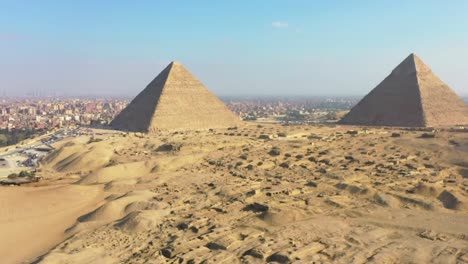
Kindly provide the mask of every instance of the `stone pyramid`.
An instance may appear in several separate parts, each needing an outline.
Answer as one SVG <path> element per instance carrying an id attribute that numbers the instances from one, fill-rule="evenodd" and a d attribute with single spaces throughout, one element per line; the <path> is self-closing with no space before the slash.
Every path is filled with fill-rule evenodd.
<path id="1" fill-rule="evenodd" d="M 468 111 L 467 107 L 461 98 L 456 95 L 444 82 L 440 80 L 422 60 L 414 54 L 410 54 L 407 58 L 396 67 L 388 77 L 387 77 L 358 103 L 339 123 L 345 124 L 358 125 L 381 126 L 422 127 L 437 127 L 459 125 L 464 125 L 468 124 Z"/>
<path id="2" fill-rule="evenodd" d="M 111 123 L 111 127 L 121 130 L 136 132 L 150 132 L 177 130 L 199 130 L 234 126 L 240 124 L 240 119 L 233 113 L 195 77 L 181 64 L 177 62 L 172 62 L 151 82 L 147 86 L 142 92 L 135 97 L 127 107 L 119 113 Z"/>

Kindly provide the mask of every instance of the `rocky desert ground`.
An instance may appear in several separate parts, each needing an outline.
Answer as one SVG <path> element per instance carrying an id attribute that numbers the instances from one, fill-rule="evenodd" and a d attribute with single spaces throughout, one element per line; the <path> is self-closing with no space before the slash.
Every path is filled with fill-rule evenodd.
<path id="1" fill-rule="evenodd" d="M 234 128 L 195 132 L 177 132 L 155 135 L 96 130 L 95 135 L 67 139 L 57 144 L 54 152 L 44 159 L 39 172 L 44 180 L 31 186 L 13 188 L 36 205 L 25 213 L 9 204 L 5 204 L 0 219 L 3 229 L 12 231 L 0 248 L 11 262 L 60 263 L 456 263 L 468 263 L 468 133 L 445 130 L 431 132 L 414 130 L 341 126 L 291 126 L 248 124 Z M 16 236 L 22 238 L 20 248 L 13 241 Z M 44 189 L 55 188 L 53 194 Z M 21 224 L 11 219 L 22 219 Z"/>

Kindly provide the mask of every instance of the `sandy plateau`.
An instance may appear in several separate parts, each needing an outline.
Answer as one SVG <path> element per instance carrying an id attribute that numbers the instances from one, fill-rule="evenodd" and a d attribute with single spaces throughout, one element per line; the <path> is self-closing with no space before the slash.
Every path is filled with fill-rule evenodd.
<path id="1" fill-rule="evenodd" d="M 2 210 L 0 215 L 1 253 L 3 263 L 32 262 L 49 263 L 358 263 L 468 263 L 468 133 L 441 131 L 431 134 L 421 131 L 378 128 L 261 125 L 251 124 L 232 129 L 151 135 L 117 132 L 65 140 L 55 146 L 56 150 L 43 161 L 39 172 L 44 180 L 35 186 L 3 187 L 1 191 Z"/>

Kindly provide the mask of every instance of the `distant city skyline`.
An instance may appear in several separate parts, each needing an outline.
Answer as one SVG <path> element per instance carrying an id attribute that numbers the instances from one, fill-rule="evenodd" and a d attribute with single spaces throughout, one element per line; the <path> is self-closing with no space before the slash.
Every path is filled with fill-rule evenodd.
<path id="1" fill-rule="evenodd" d="M 212 91 L 219 96 L 248 95 L 347 95 L 364 96 L 389 74 L 403 59 L 413 52 L 419 55 L 432 70 L 458 94 L 466 98 L 468 94 L 468 32 L 465 27 L 468 23 L 468 1 L 456 0 L 448 2 L 436 1 L 267 1 L 238 1 L 232 2 L 190 1 L 104 1 L 100 2 L 88 1 L 71 2 L 50 1 L 4 1 L 0 3 L 0 96 L 80 96 L 89 95 L 134 97 L 172 60 L 180 61 Z"/>

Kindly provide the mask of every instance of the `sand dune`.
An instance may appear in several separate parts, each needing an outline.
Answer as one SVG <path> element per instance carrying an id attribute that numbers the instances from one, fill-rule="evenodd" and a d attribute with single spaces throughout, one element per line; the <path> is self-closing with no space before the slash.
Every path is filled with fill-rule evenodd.
<path id="1" fill-rule="evenodd" d="M 102 144 L 94 143 L 89 143 L 90 138 L 85 137 L 78 138 L 71 141 L 69 140 L 65 143 L 60 145 L 54 152 L 44 159 L 45 168 L 51 168 L 60 172 L 68 172 L 91 171 L 104 166 L 110 162 L 113 152 L 109 147 Z"/>
<path id="2" fill-rule="evenodd" d="M 65 231 L 70 226 L 75 222 L 77 217 L 95 207 L 102 198 L 102 186 L 96 186 L 89 187 L 73 185 L 59 185 L 61 186 L 39 187 L 0 187 L 0 237 L 2 238 L 0 242 L 0 252 L 2 263 L 18 263 L 24 261 L 31 261 L 36 257 L 44 253 L 52 247 L 69 236 Z"/>
<path id="3" fill-rule="evenodd" d="M 106 167 L 97 169 L 78 182 L 82 184 L 108 183 L 108 182 L 122 179 L 127 180 L 144 176 L 150 173 L 155 167 L 157 163 L 150 161 L 141 161 L 139 162 L 135 162 Z"/>
<path id="4" fill-rule="evenodd" d="M 435 138 L 420 137 L 425 131 L 416 131 L 376 128 L 280 126 L 274 125 L 246 125 L 237 129 L 163 134 L 152 136 L 140 134 L 105 134 L 93 142 L 80 138 L 67 141 L 41 165 L 42 174 L 47 172 L 46 181 L 76 181 L 69 193 L 60 194 L 75 208 L 74 188 L 89 188 L 103 191 L 104 199 L 59 228 L 63 241 L 41 258 L 40 263 L 344 263 L 463 263 L 468 261 L 467 225 L 468 183 L 465 172 L 468 168 L 468 134 L 445 131 L 435 132 Z M 104 154 L 108 162 L 95 162 L 90 170 L 82 168 L 87 161 Z M 66 240 L 62 230 L 74 235 Z M 65 160 L 69 161 L 65 167 L 56 165 Z"/>

